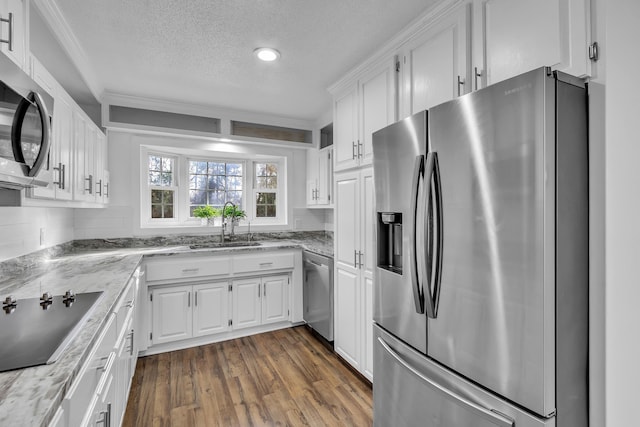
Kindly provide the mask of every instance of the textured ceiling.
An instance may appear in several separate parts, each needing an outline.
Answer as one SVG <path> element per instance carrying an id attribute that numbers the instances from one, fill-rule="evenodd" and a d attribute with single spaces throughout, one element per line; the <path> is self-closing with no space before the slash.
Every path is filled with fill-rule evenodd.
<path id="1" fill-rule="evenodd" d="M 437 0 L 229 0 L 55 0 L 86 54 L 96 74 L 106 91 L 123 94 L 251 111 L 309 120 L 315 120 L 331 108 L 331 100 L 326 88 L 367 57 Z M 276 63 L 261 63 L 252 54 L 253 49 L 261 46 L 275 47 L 281 51 L 281 59 Z"/>

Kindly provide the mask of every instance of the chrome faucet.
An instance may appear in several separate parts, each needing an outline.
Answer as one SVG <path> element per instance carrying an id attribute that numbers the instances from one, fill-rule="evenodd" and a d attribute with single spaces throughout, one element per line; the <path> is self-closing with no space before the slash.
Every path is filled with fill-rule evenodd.
<path id="1" fill-rule="evenodd" d="M 225 243 L 225 229 L 227 224 L 225 221 L 225 212 L 227 205 L 232 205 L 235 211 L 236 206 L 235 204 L 229 201 L 227 201 L 224 205 L 222 209 L 222 216 L 221 239 L 221 243 Z M 231 230 L 231 234 L 229 235 L 233 236 L 233 225 L 232 223 Z M 232 220 L 233 222 L 233 218 L 232 216 Z"/>

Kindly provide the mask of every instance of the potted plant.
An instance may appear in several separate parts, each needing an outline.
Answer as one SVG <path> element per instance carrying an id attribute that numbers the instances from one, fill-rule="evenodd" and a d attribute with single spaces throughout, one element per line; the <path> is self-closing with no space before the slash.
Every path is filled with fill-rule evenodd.
<path id="1" fill-rule="evenodd" d="M 213 207 L 209 205 L 201 206 L 195 208 L 193 212 L 193 216 L 201 219 L 201 225 L 206 226 L 210 224 L 210 218 L 216 217 L 221 215 L 221 210 Z"/>
<path id="2" fill-rule="evenodd" d="M 244 210 L 241 209 L 236 206 L 231 205 L 227 205 L 224 211 L 224 217 L 227 218 L 231 218 L 234 224 L 237 225 L 240 219 L 246 218 L 246 214 Z"/>

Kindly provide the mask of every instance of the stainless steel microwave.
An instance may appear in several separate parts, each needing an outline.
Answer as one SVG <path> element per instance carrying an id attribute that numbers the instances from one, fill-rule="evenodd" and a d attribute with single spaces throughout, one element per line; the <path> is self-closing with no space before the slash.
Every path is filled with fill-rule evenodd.
<path id="1" fill-rule="evenodd" d="M 37 177 L 40 171 L 48 168 L 51 131 L 51 117 L 49 113 L 53 106 L 53 99 L 26 74 L 8 59 L 0 54 L 0 187 L 15 189 L 38 186 L 45 186 L 49 183 Z"/>

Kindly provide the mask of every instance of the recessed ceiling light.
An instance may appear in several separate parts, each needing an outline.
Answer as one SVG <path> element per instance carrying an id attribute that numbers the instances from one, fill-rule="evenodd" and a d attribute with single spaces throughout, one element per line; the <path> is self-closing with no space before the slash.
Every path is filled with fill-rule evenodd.
<path id="1" fill-rule="evenodd" d="M 263 47 L 261 48 L 256 48 L 253 53 L 261 60 L 267 62 L 271 62 L 276 60 L 280 57 L 280 53 L 277 49 Z"/>

